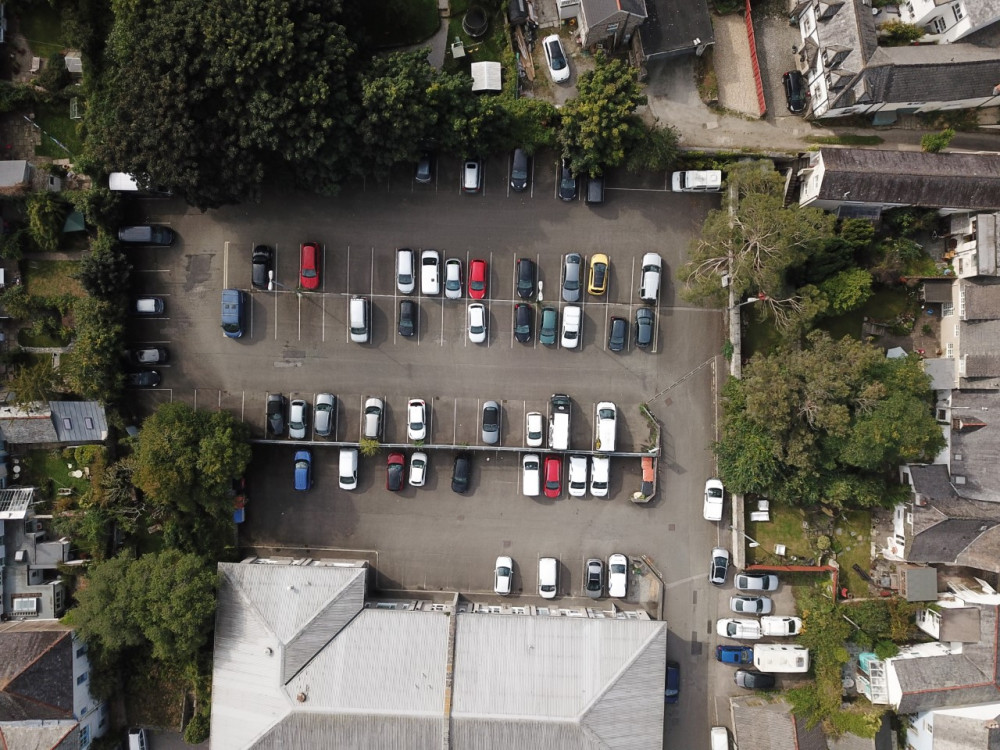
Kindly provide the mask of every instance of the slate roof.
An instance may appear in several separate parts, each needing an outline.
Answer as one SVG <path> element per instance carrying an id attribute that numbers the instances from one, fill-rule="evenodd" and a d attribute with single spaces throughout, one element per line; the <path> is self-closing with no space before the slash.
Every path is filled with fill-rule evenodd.
<path id="1" fill-rule="evenodd" d="M 973 429 L 952 430 L 951 441 L 951 476 L 957 490 L 963 497 L 1000 505 L 1000 393 L 992 391 L 956 390 L 952 392 L 951 405 L 953 419 L 962 416 L 978 419 L 986 425 Z M 964 477 L 964 483 L 960 484 L 958 477 Z"/>
<path id="2" fill-rule="evenodd" d="M 97 401 L 51 401 L 46 404 L 37 403 L 27 410 L 10 403 L 0 405 L 0 431 L 6 440 L 14 445 L 45 444 L 76 444 L 102 442 L 107 438 L 108 430 L 104 408 Z"/>
<path id="3" fill-rule="evenodd" d="M 903 583 L 901 590 L 905 593 L 905 597 L 908 602 L 923 601 L 936 601 L 938 597 L 937 569 L 932 567 L 904 567 L 901 571 Z"/>
<path id="4" fill-rule="evenodd" d="M 924 300 L 929 303 L 952 303 L 954 279 L 929 279 L 922 282 Z"/>
<path id="5" fill-rule="evenodd" d="M 929 465 L 912 465 L 908 467 L 914 492 L 928 499 L 940 500 L 957 497 L 957 493 L 951 483 L 948 466 L 941 464 L 931 464 Z"/>
<path id="6" fill-rule="evenodd" d="M 694 40 L 699 39 L 702 45 L 714 44 L 714 32 L 706 0 L 647 0 L 646 4 L 647 19 L 638 29 L 643 52 L 647 60 L 695 48 Z"/>
<path id="7" fill-rule="evenodd" d="M 977 283 L 960 280 L 961 288 L 965 298 L 965 320 L 971 321 L 988 320 L 1000 320 L 1000 284 L 994 283 Z"/>
<path id="8" fill-rule="evenodd" d="M 75 720 L 45 720 L 42 721 L 6 722 L 0 721 L 0 746 L 8 750 L 80 750 L 81 744 L 79 723 Z"/>
<path id="9" fill-rule="evenodd" d="M 976 253 L 977 271 L 979 275 L 996 275 L 1000 266 L 1000 235 L 997 224 L 1000 217 L 997 213 L 981 213 L 976 216 Z"/>
<path id="10" fill-rule="evenodd" d="M 642 18 L 646 18 L 646 8 L 643 0 L 582 0 L 583 11 L 589 25 L 593 25 L 605 20 L 621 10 Z"/>
<path id="11" fill-rule="evenodd" d="M 934 713 L 933 726 L 934 750 L 1000 750 L 1000 714 L 989 720 L 985 720 L 979 716 L 968 716 L 955 714 L 946 711 Z"/>
<path id="12" fill-rule="evenodd" d="M 817 197 L 822 200 L 842 201 L 847 193 L 852 202 L 916 205 L 931 208 L 947 207 L 974 210 L 992 210 L 1000 208 L 1000 154 L 940 153 L 906 152 L 882 150 L 841 148 L 820 148 L 825 173 Z"/>
<path id="13" fill-rule="evenodd" d="M 41 629 L 33 627 L 34 623 L 14 623 L 0 630 L 0 691 L 0 721 L 15 721 L 53 719 L 73 719 L 73 643 L 70 629 L 62 626 L 57 629 Z"/>
<path id="14" fill-rule="evenodd" d="M 791 712 L 791 707 L 785 700 L 763 695 L 752 695 L 729 698 L 737 747 L 758 750 L 828 750 L 826 738 L 819 726 L 808 729 L 804 720 L 796 719 Z"/>

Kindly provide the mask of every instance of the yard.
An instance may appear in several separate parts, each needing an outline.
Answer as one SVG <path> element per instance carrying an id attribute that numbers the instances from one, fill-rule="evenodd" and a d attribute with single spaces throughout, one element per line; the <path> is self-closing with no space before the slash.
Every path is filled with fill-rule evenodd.
<path id="1" fill-rule="evenodd" d="M 23 463 L 25 476 L 21 481 L 49 490 L 48 495 L 55 496 L 60 490 L 64 492 L 68 491 L 78 496 L 88 491 L 90 486 L 89 477 L 85 474 L 81 477 L 72 476 L 70 472 L 81 470 L 71 450 L 31 450 Z"/>
<path id="2" fill-rule="evenodd" d="M 81 298 L 86 296 L 84 289 L 75 276 L 79 270 L 80 263 L 76 261 L 55 261 L 29 260 L 24 263 L 24 280 L 28 293 L 32 296 L 52 299 L 69 295 Z"/>
<path id="3" fill-rule="evenodd" d="M 56 159 L 61 159 L 80 154 L 83 148 L 81 139 L 77 130 L 78 121 L 70 119 L 69 101 L 57 101 L 42 103 L 37 103 L 34 108 L 35 114 L 35 122 L 42 130 L 42 143 L 35 148 L 36 155 L 45 156 Z"/>

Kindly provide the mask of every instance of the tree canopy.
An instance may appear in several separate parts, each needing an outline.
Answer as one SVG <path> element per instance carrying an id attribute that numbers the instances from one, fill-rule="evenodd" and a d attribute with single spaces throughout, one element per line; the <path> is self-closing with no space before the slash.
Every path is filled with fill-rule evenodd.
<path id="1" fill-rule="evenodd" d="M 715 446 L 721 479 L 735 492 L 756 493 L 795 505 L 825 504 L 836 508 L 881 505 L 900 491 L 893 472 L 901 463 L 930 460 L 944 447 L 944 438 L 932 415 L 930 381 L 915 358 L 889 359 L 878 349 L 851 339 L 833 340 L 824 332 L 816 331 L 808 335 L 806 347 L 799 349 L 786 346 L 766 356 L 755 355 L 743 369 L 743 380 L 731 379 L 725 387 L 722 438 Z"/>

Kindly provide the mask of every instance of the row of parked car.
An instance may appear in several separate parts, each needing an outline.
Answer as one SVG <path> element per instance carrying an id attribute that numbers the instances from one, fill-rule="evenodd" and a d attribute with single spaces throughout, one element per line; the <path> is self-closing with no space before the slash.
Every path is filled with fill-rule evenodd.
<path id="1" fill-rule="evenodd" d="M 627 596 L 628 580 L 628 559 L 624 554 L 616 553 L 609 556 L 606 569 L 603 561 L 598 558 L 591 558 L 586 561 L 583 572 L 584 591 L 591 599 L 599 599 L 606 595 L 613 598 L 623 599 Z M 559 584 L 559 561 L 553 557 L 541 557 L 538 562 L 538 593 L 541 598 L 552 599 L 557 596 Z M 510 556 L 499 556 L 496 560 L 494 572 L 494 592 L 504 597 L 513 594 L 514 563 Z"/>

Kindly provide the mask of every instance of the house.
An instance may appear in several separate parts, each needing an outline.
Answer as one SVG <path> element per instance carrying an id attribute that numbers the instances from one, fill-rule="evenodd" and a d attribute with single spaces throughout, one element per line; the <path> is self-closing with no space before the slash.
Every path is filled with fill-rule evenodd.
<path id="1" fill-rule="evenodd" d="M 852 115 L 877 114 L 880 122 L 893 122 L 896 114 L 1000 106 L 1000 51 L 971 44 L 928 45 L 879 47 L 877 22 L 868 3 L 861 0 L 803 0 L 792 13 L 798 18 L 801 38 L 798 67 L 806 79 L 810 95 L 808 115 L 813 118 L 831 118 Z"/>
<path id="2" fill-rule="evenodd" d="M 907 746 L 917 749 L 953 748 L 965 750 L 994 750 L 1000 746 L 1000 701 L 978 705 L 922 711 L 906 717 L 906 734 Z"/>
<path id="3" fill-rule="evenodd" d="M 731 721 L 736 747 L 757 750 L 890 750 L 894 747 L 891 728 L 888 722 L 884 720 L 875 738 L 862 738 L 849 732 L 837 737 L 826 736 L 820 726 L 808 727 L 806 720 L 793 715 L 790 704 L 783 699 L 761 694 L 754 694 L 729 698 Z"/>
<path id="4" fill-rule="evenodd" d="M 989 277 L 997 278 L 1000 274 L 1000 212 L 983 212 L 954 214 L 949 217 L 949 232 L 947 240 L 949 244 L 949 252 L 953 253 L 952 264 L 958 278 Z M 950 302 L 950 298 L 944 301 Z"/>
<path id="5" fill-rule="evenodd" d="M 31 164 L 24 160 L 14 160 L 10 161 L 0 161 L 0 190 L 6 189 L 10 190 L 29 186 L 32 178 L 33 168 Z"/>
<path id="6" fill-rule="evenodd" d="M 911 0 L 900 4 L 898 10 L 901 21 L 924 28 L 926 36 L 920 42 L 950 43 L 960 40 L 975 31 L 986 28 L 1000 20 L 1000 0 L 960 0 L 948 2 L 947 0 Z"/>
<path id="7" fill-rule="evenodd" d="M 660 59 L 667 59 L 689 54 L 702 55 L 707 48 L 715 43 L 713 26 L 707 4 L 704 0 L 646 0 L 647 20 L 638 30 L 638 34 L 633 40 L 634 58 L 644 63 Z"/>
<path id="8" fill-rule="evenodd" d="M 635 31 L 643 24 L 647 17 L 646 6 L 644 0 L 580 0 L 578 20 L 579 26 L 579 38 L 582 46 L 586 48 L 599 47 L 609 50 L 616 50 L 630 42 Z"/>
<path id="9" fill-rule="evenodd" d="M 213 749 L 301 747 L 409 747 L 637 748 L 662 748 L 667 625 L 639 613 L 573 611 L 519 604 L 476 606 L 453 595 L 424 600 L 367 599 L 365 563 L 307 560 L 249 560 L 236 564 L 220 563 L 213 672 L 211 729 Z"/>
<path id="10" fill-rule="evenodd" d="M 953 387 L 971 390 L 995 390 L 1000 387 L 1000 280 L 959 278 L 952 283 L 952 300 L 941 305 L 941 321 L 940 348 L 944 358 L 953 364 Z"/>
<path id="11" fill-rule="evenodd" d="M 787 198 L 793 199 L 797 189 L 799 204 L 831 211 L 841 216 L 863 215 L 876 220 L 884 210 L 909 206 L 939 209 L 943 213 L 994 211 L 1000 209 L 1000 153 L 930 153 L 848 148 L 821 148 L 803 157 L 794 167 Z"/>
<path id="12" fill-rule="evenodd" d="M 86 750 L 96 738 L 105 734 L 109 724 L 108 705 L 93 698 L 89 692 L 90 670 L 86 645 L 78 640 L 71 629 L 54 620 L 0 623 L 0 684 L 0 746 L 8 750 L 39 750 L 50 748 Z"/>
<path id="13" fill-rule="evenodd" d="M 104 442 L 109 435 L 104 407 L 97 401 L 50 401 L 46 404 L 38 403 L 26 408 L 7 403 L 0 405 L 0 437 L 10 444 L 24 449 L 52 446 L 71 446 Z"/>

